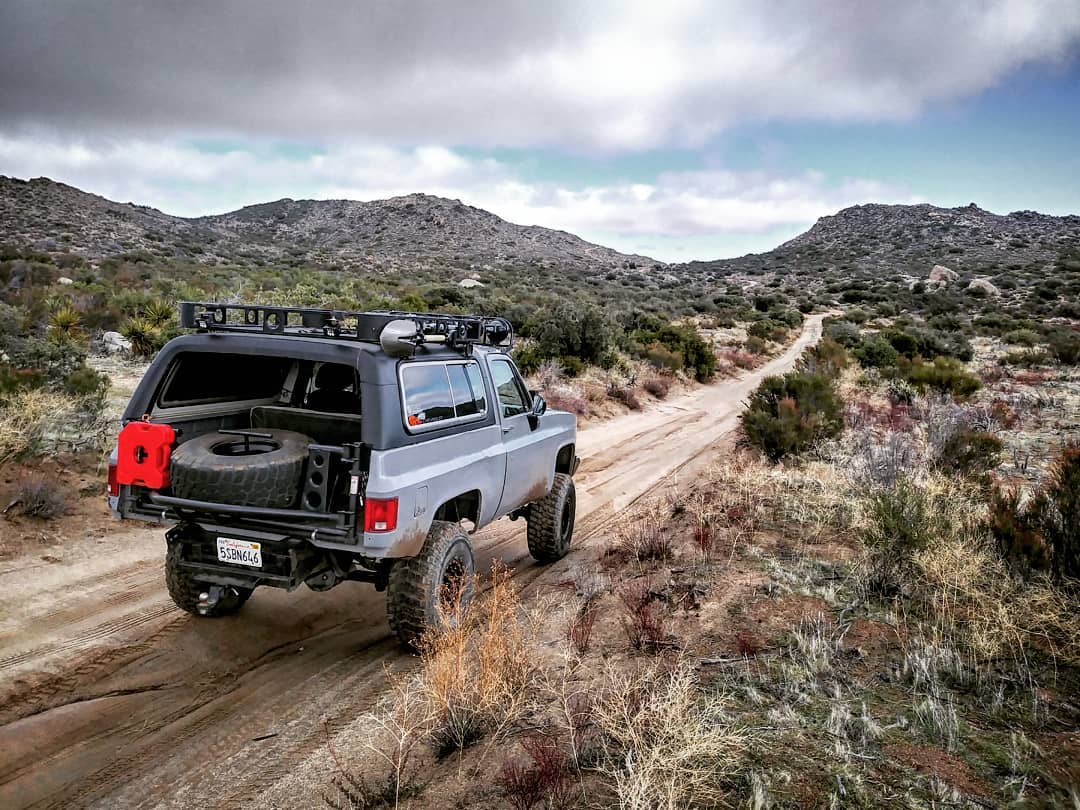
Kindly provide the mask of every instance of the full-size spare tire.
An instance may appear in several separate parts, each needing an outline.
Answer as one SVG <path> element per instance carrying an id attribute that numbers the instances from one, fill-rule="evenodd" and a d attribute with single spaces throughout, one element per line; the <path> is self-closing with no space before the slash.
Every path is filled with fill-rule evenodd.
<path id="1" fill-rule="evenodd" d="M 218 433 L 205 434 L 184 442 L 173 452 L 171 460 L 171 486 L 174 496 L 195 500 L 258 507 L 291 508 L 299 498 L 303 468 L 312 439 L 300 433 L 274 429 L 256 431 L 266 438 Z"/>

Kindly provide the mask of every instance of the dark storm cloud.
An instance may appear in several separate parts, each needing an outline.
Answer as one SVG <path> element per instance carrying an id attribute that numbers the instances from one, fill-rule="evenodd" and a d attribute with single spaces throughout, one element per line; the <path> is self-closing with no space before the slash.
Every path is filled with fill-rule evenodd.
<path id="1" fill-rule="evenodd" d="M 733 123 L 774 119 L 877 120 L 911 116 L 930 103 L 984 90 L 1025 64 L 1067 60 L 1080 37 L 1080 2 L 1061 0 L 877 3 L 842 0 L 822 5 L 784 0 L 597 0 L 593 2 L 423 2 L 235 0 L 137 3 L 84 0 L 7 0 L 0 7 L 0 131 L 43 126 L 70 133 L 153 134 L 227 133 L 299 138 L 355 137 L 402 143 L 554 145 L 615 149 L 702 142 Z"/>

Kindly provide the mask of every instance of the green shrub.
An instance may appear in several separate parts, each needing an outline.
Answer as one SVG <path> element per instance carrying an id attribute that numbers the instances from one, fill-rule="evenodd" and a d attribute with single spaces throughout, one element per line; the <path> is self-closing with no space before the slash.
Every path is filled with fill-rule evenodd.
<path id="1" fill-rule="evenodd" d="M 815 345 L 809 348 L 804 352 L 797 365 L 798 370 L 810 373 L 820 373 L 835 379 L 848 366 L 849 360 L 848 355 L 843 346 L 828 337 L 824 337 Z"/>
<path id="2" fill-rule="evenodd" d="M 927 547 L 936 535 L 936 527 L 928 495 L 908 479 L 899 476 L 892 487 L 879 490 L 871 495 L 866 502 L 866 525 L 861 537 L 869 552 L 863 586 L 870 594 L 881 598 L 894 596 L 901 593 L 913 564 L 914 555 Z"/>
<path id="3" fill-rule="evenodd" d="M 1080 333 L 1059 330 L 1048 335 L 1047 341 L 1050 352 L 1058 362 L 1064 365 L 1075 365 L 1080 363 Z"/>
<path id="4" fill-rule="evenodd" d="M 747 329 L 747 334 L 751 337 L 757 337 L 761 339 L 776 342 L 783 341 L 786 337 L 788 332 L 788 328 L 786 324 L 768 318 L 752 323 Z"/>
<path id="5" fill-rule="evenodd" d="M 1033 330 L 1029 329 L 1016 329 L 1005 333 L 1002 337 L 1003 341 L 1010 344 L 1028 347 L 1033 347 L 1039 342 L 1040 338 L 1039 334 Z"/>
<path id="6" fill-rule="evenodd" d="M 564 373 L 571 378 L 579 376 L 585 370 L 586 366 L 585 362 L 579 357 L 572 355 L 567 355 L 559 358 L 559 360 L 563 368 Z"/>
<path id="7" fill-rule="evenodd" d="M 842 404 L 831 380 L 823 374 L 795 371 L 779 377 L 775 376 L 764 379 L 750 399 L 747 410 L 739 417 L 749 441 L 771 460 L 776 461 L 788 455 L 802 453 L 822 439 L 838 435 L 842 428 Z"/>
<path id="8" fill-rule="evenodd" d="M 999 360 L 1000 365 L 1012 366 L 1026 368 L 1047 365 L 1051 359 L 1050 355 L 1047 351 L 1040 349 L 1028 349 L 1007 352 Z"/>
<path id="9" fill-rule="evenodd" d="M 981 478 L 997 467 L 1004 447 L 1002 440 L 989 432 L 965 429 L 953 433 L 944 443 L 935 462 L 940 469 L 962 475 Z"/>
<path id="10" fill-rule="evenodd" d="M 843 320 L 829 324 L 825 332 L 828 337 L 846 348 L 850 349 L 856 346 L 861 340 L 859 328 L 853 323 L 849 321 Z"/>
<path id="11" fill-rule="evenodd" d="M 103 400 L 110 386 L 109 377 L 87 366 L 83 366 L 68 375 L 64 382 L 64 390 L 73 396 L 84 398 L 92 402 L 99 402 Z"/>
<path id="12" fill-rule="evenodd" d="M 682 369 L 684 364 L 684 359 L 681 353 L 669 350 L 666 346 L 658 342 L 654 342 L 645 347 L 645 359 L 656 368 L 677 371 Z"/>
<path id="13" fill-rule="evenodd" d="M 901 355 L 886 338 L 877 334 L 865 339 L 854 349 L 853 353 L 861 366 L 865 368 L 888 368 L 894 366 Z"/>
<path id="14" fill-rule="evenodd" d="M 917 393 L 915 388 L 905 380 L 900 378 L 893 378 L 888 381 L 886 385 L 886 394 L 891 404 L 896 405 L 912 405 Z"/>
<path id="15" fill-rule="evenodd" d="M 938 357 L 931 363 L 918 360 L 907 365 L 903 370 L 903 375 L 907 381 L 922 392 L 929 388 L 940 393 L 950 394 L 957 399 L 966 399 L 979 389 L 981 384 L 977 377 L 966 371 L 962 363 L 952 358 Z"/>
<path id="16" fill-rule="evenodd" d="M 513 357 L 516 364 L 522 374 L 527 375 L 535 374 L 545 360 L 550 359 L 545 357 L 535 342 L 530 340 L 518 341 L 513 351 Z"/>
<path id="17" fill-rule="evenodd" d="M 1080 586 L 1080 444 L 1072 443 L 1067 445 L 1053 466 L 1046 482 L 1037 499 L 1036 507 L 1041 514 L 1044 535 L 1050 548 L 1053 567 L 1059 578 L 1075 580 Z"/>
<path id="18" fill-rule="evenodd" d="M 574 356 L 587 363 L 596 363 L 613 345 L 617 329 L 616 325 L 595 305 L 582 305 L 561 304 L 540 320 L 531 324 L 529 328 L 530 335 L 536 342 L 541 353 L 545 359 L 559 357 Z"/>
<path id="19" fill-rule="evenodd" d="M 999 551 L 1007 561 L 1025 571 L 1050 567 L 1058 578 L 1080 589 L 1080 444 L 1070 442 L 1055 461 L 1043 486 L 1034 492 L 1025 505 L 1021 506 L 1021 498 L 1016 490 L 992 493 L 990 506 L 990 530 Z"/>
<path id="20" fill-rule="evenodd" d="M 881 334 L 899 354 L 913 360 L 919 350 L 919 344 L 916 338 L 905 332 L 896 330 L 890 330 Z"/>
<path id="21" fill-rule="evenodd" d="M 991 494 L 989 504 L 989 519 L 988 528 L 998 553 L 1009 566 L 1025 575 L 1035 570 L 1046 570 L 1050 565 L 1049 551 L 1038 522 L 1030 510 L 1021 507 L 1021 496 L 1016 488 L 1006 491 L 996 489 Z"/>

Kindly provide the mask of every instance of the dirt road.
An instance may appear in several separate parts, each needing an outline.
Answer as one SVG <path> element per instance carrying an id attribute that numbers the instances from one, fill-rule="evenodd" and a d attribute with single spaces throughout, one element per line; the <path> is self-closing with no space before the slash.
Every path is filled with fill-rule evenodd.
<path id="1" fill-rule="evenodd" d="M 383 598 L 370 586 L 350 582 L 328 593 L 259 591 L 238 616 L 204 621 L 175 609 L 164 590 L 162 529 L 119 526 L 109 536 L 73 538 L 60 563 L 5 564 L 0 579 L 0 807 L 266 806 L 275 784 L 324 744 L 323 719 L 356 715 L 378 699 L 385 673 L 414 665 L 389 636 Z M 708 449 L 734 428 L 741 404 L 763 376 L 787 370 L 804 348 L 820 337 L 822 316 L 810 317 L 800 338 L 780 357 L 744 377 L 705 387 L 651 409 L 590 427 L 579 433 L 578 528 L 574 542 L 581 548 L 619 511 L 678 472 L 686 474 Z M 526 554 L 522 524 L 502 520 L 476 535 L 477 570 L 486 570 L 493 558 L 503 559 L 525 583 L 542 571 Z M 292 796 L 284 802 L 305 807 L 319 801 L 317 796 Z"/>

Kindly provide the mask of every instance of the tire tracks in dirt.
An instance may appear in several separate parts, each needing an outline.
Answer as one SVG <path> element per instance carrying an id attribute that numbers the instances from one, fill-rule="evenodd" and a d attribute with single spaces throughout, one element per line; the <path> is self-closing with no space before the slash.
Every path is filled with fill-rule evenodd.
<path id="1" fill-rule="evenodd" d="M 183 613 L 166 601 L 159 558 L 154 562 L 140 560 L 125 570 L 92 574 L 65 599 L 62 586 L 56 594 L 64 603 L 22 622 L 0 639 L 5 649 L 12 638 L 17 649 L 0 657 L 0 675 L 9 680 L 0 690 L 0 807 L 101 806 L 243 806 L 258 803 L 261 794 L 325 743 L 324 720 L 354 716 L 373 707 L 383 694 L 387 676 L 416 666 L 389 636 L 382 595 L 369 586 L 346 586 L 327 593 L 260 591 L 240 615 L 207 622 Z M 580 431 L 578 549 L 605 531 L 626 507 L 648 494 L 675 473 L 708 461 L 705 452 L 734 428 L 741 402 L 763 376 L 787 369 L 806 345 L 820 337 L 821 316 L 809 319 L 802 335 L 783 355 L 744 377 L 704 387 L 674 401 Z M 525 587 L 548 569 L 532 563 L 525 549 L 523 524 L 501 521 L 475 536 L 478 571 L 500 558 Z M 138 544 L 155 543 L 164 555 L 159 529 L 136 534 Z"/>

